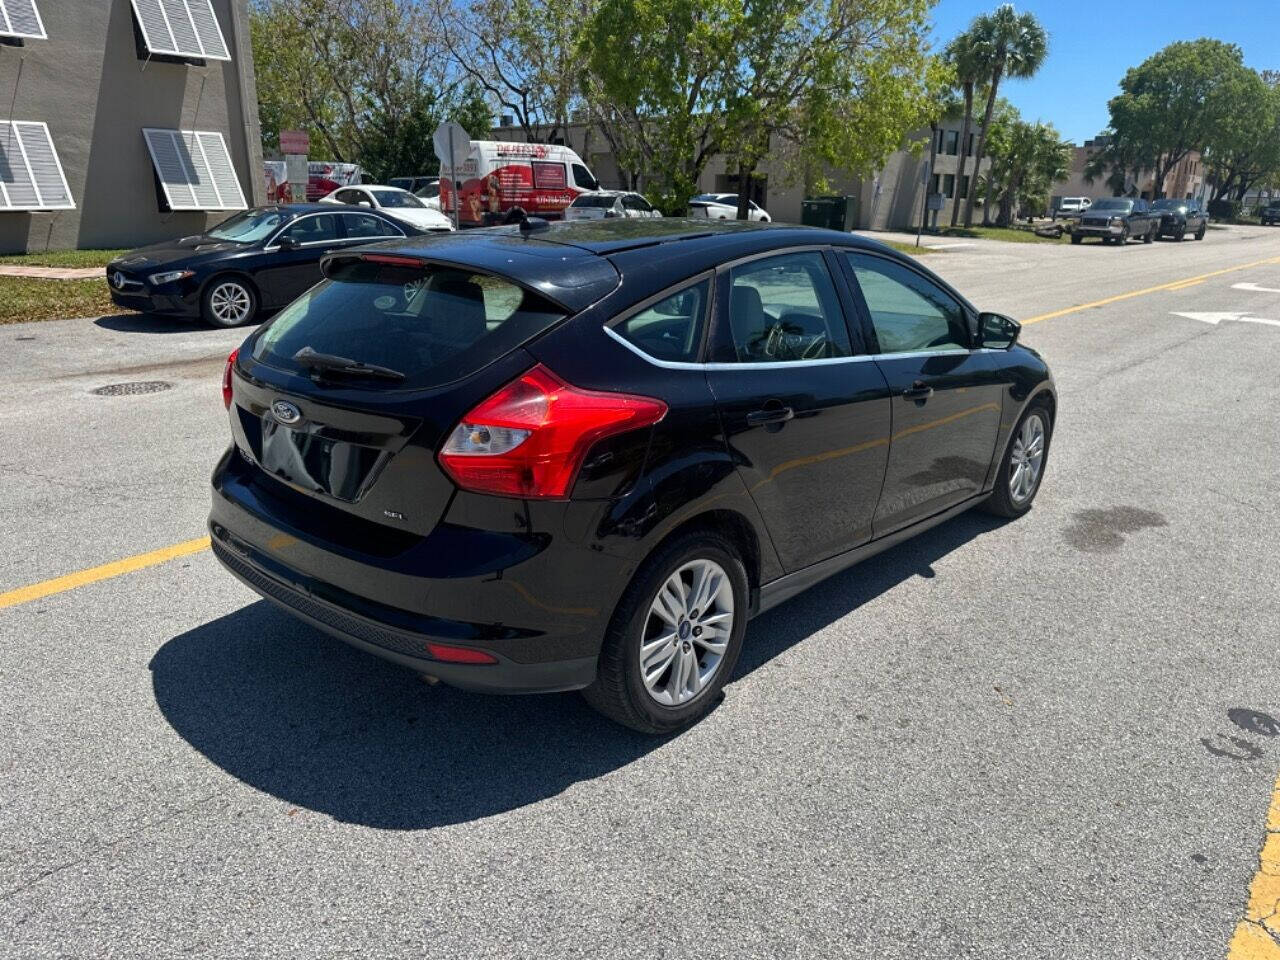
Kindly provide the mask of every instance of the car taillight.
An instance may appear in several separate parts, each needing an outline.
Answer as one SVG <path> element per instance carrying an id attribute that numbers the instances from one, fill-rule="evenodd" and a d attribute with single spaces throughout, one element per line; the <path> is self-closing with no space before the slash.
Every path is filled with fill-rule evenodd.
<path id="1" fill-rule="evenodd" d="M 468 491 L 524 498 L 566 498 L 587 451 L 600 439 L 654 424 L 664 417 L 668 407 L 662 401 L 648 397 L 585 390 L 565 383 L 541 364 L 509 384 L 471 410 L 453 430 L 440 452 L 440 464 L 459 487 Z"/>
<path id="2" fill-rule="evenodd" d="M 228 357 L 224 370 L 222 381 L 222 395 L 224 403 L 224 408 L 229 409 L 232 402 L 232 378 L 233 368 L 238 355 L 238 348 L 232 351 Z"/>

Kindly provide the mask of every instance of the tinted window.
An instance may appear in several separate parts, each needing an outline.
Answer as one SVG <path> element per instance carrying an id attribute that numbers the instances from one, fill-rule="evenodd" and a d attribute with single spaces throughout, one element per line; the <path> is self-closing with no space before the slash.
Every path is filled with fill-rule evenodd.
<path id="1" fill-rule="evenodd" d="M 573 177 L 575 185 L 581 188 L 589 190 L 594 190 L 599 189 L 599 184 L 587 168 L 581 164 L 573 163 L 572 168 Z"/>
<path id="2" fill-rule="evenodd" d="M 669 296 L 616 325 L 614 331 L 654 358 L 662 360 L 692 362 L 696 361 L 700 348 L 710 286 L 710 281 L 705 280 Z"/>
<path id="3" fill-rule="evenodd" d="M 851 355 L 850 341 L 838 298 L 821 253 L 813 251 L 778 256 L 749 262 L 730 270 L 730 301 L 728 307 L 729 342 L 717 349 L 717 359 L 732 362 L 789 362 Z"/>
<path id="4" fill-rule="evenodd" d="M 969 348 L 964 312 L 959 303 L 935 285 L 906 267 L 882 258 L 857 254 L 844 254 L 852 267 L 869 313 L 882 353 L 902 353 Z"/>
<path id="5" fill-rule="evenodd" d="M 252 357 L 282 369 L 298 369 L 292 358 L 303 347 L 401 371 L 407 377 L 400 386 L 414 388 L 438 385 L 467 376 L 552 326 L 564 313 L 540 297 L 499 278 L 453 268 L 411 268 L 359 261 L 339 267 L 334 275 L 289 305 L 264 327 L 253 343 Z M 388 387 L 386 381 L 371 381 L 382 390 Z"/>
<path id="6" fill-rule="evenodd" d="M 346 231 L 346 238 L 351 239 L 404 236 L 402 232 L 379 218 L 369 214 L 342 214 Z"/>
<path id="7" fill-rule="evenodd" d="M 543 161 L 531 161 L 533 186 L 538 189 L 563 189 L 567 186 L 565 167 L 563 163 Z"/>
<path id="8" fill-rule="evenodd" d="M 309 243 L 329 242 L 338 239 L 338 214 L 311 215 L 300 219 L 283 231 L 282 237 L 287 237 L 300 244 Z"/>
<path id="9" fill-rule="evenodd" d="M 647 207 L 638 195 L 628 194 L 622 197 L 622 202 L 625 209 L 636 211 L 645 211 Z"/>
<path id="10" fill-rule="evenodd" d="M 347 189 L 338 191 L 334 196 L 337 201 L 349 204 L 355 204 L 364 199 L 367 199 L 360 191 Z"/>
<path id="11" fill-rule="evenodd" d="M 1094 211 L 1104 211 L 1121 212 L 1126 213 L 1132 211 L 1134 200 L 1123 198 L 1104 198 L 1094 203 L 1091 209 Z"/>
<path id="12" fill-rule="evenodd" d="M 590 195 L 581 195 L 574 200 L 570 205 L 576 208 L 612 208 L 616 202 L 616 198 L 612 196 Z"/>

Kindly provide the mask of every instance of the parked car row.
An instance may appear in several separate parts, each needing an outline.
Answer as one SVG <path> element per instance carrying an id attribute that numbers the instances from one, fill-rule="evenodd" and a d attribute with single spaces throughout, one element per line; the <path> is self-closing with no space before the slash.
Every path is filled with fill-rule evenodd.
<path id="1" fill-rule="evenodd" d="M 1260 221 L 1262 225 L 1280 225 L 1280 200 L 1272 200 L 1267 206 L 1260 208 L 1259 213 Z"/>
<path id="2" fill-rule="evenodd" d="M 1172 198 L 1157 200 L 1154 205 L 1141 198 L 1112 197 L 1101 199 L 1091 204 L 1071 226 L 1071 243 L 1079 244 L 1089 237 L 1098 237 L 1104 244 L 1111 243 L 1123 246 L 1131 239 L 1151 243 L 1162 236 L 1181 241 L 1188 233 L 1196 240 L 1202 240 L 1207 229 L 1208 217 L 1198 200 Z"/>

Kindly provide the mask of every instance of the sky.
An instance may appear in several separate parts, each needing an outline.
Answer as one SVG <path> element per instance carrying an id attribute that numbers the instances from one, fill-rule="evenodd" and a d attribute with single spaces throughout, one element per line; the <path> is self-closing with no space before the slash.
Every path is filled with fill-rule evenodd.
<path id="1" fill-rule="evenodd" d="M 1003 81 L 999 92 L 1016 106 L 1025 118 L 1053 123 L 1063 138 L 1079 144 L 1106 128 L 1108 121 L 1107 101 L 1116 94 L 1125 71 L 1172 42 L 1206 36 L 1236 44 L 1243 50 L 1245 64 L 1256 69 L 1280 69 L 1280 0 L 1037 0 L 1015 0 L 1016 9 L 1033 13 L 1049 32 L 1049 55 L 1039 73 L 1029 80 Z M 965 29 L 976 15 L 993 10 L 1002 0 L 939 0 L 933 10 L 935 48 L 940 50 L 951 37 Z"/>

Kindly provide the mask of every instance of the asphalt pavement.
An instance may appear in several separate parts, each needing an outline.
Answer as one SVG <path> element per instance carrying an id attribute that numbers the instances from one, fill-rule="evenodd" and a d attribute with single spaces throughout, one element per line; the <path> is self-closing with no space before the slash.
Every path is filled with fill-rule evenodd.
<path id="1" fill-rule="evenodd" d="M 207 476 L 228 439 L 218 383 L 225 355 L 244 335 L 143 318 L 60 321 L 0 328 L 0 759 L 0 957 L 529 957 L 1222 958 L 1245 911 L 1280 767 L 1280 621 L 1277 415 L 1280 385 L 1280 229 L 1225 228 L 1197 241 L 1114 247 L 978 242 L 924 260 L 978 305 L 1029 320 L 1022 337 L 1052 363 L 1061 397 L 1046 479 L 1032 512 L 1014 523 L 968 513 L 815 588 L 754 621 L 726 699 L 704 722 L 676 738 L 652 739 L 607 724 L 572 695 L 496 699 L 434 686 L 317 633 L 258 600 L 202 551 L 18 603 L 11 591 L 200 537 L 207 509 Z M 159 392 L 101 397 L 96 388 L 158 380 Z"/>

